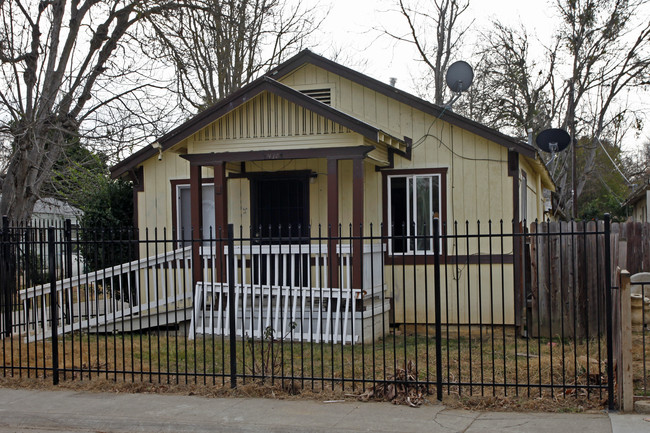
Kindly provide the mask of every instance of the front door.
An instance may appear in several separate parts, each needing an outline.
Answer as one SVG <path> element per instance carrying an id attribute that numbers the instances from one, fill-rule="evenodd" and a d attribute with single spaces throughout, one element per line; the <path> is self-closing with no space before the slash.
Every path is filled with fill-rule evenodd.
<path id="1" fill-rule="evenodd" d="M 252 233 L 263 252 L 253 259 L 253 280 L 254 284 L 273 285 L 289 285 L 293 287 L 305 286 L 309 269 L 309 256 L 307 248 L 302 249 L 296 244 L 309 243 L 309 172 L 290 172 L 288 173 L 267 173 L 251 176 L 251 209 Z M 273 249 L 275 253 L 269 253 Z"/>
<path id="2" fill-rule="evenodd" d="M 262 238 L 260 242 L 267 243 L 262 239 L 267 237 L 270 242 L 277 242 L 281 239 L 285 241 L 298 242 L 309 235 L 309 174 L 304 172 L 294 173 L 265 173 L 251 177 L 251 204 L 253 231 L 254 236 Z"/>

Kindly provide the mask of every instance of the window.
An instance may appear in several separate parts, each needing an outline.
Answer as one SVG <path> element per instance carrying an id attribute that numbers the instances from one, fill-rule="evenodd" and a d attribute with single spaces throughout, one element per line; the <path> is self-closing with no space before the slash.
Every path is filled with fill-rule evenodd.
<path id="1" fill-rule="evenodd" d="M 197 228 L 192 232 L 191 219 L 191 204 L 190 185 L 186 184 L 181 184 L 176 186 L 177 234 L 179 240 L 186 240 L 184 246 L 189 245 L 192 238 L 197 239 L 201 235 L 203 240 L 214 239 L 219 237 L 218 228 L 215 230 L 214 184 L 202 184 L 202 220 L 203 226 L 200 234 Z"/>
<path id="2" fill-rule="evenodd" d="M 410 174 L 406 175 L 391 175 L 387 176 L 388 200 L 388 232 L 390 239 L 389 250 L 393 253 L 407 253 L 416 254 L 433 253 L 433 218 L 441 218 L 440 212 L 442 176 L 438 174 Z"/>

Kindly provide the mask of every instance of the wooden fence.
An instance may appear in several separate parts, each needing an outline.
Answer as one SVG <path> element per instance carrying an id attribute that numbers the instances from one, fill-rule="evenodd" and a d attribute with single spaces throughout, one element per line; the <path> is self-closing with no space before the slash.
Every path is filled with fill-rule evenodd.
<path id="1" fill-rule="evenodd" d="M 650 223 L 611 223 L 610 234 L 610 250 L 609 261 L 605 256 L 605 229 L 603 220 L 583 222 L 556 222 L 531 224 L 526 241 L 527 265 L 524 270 L 526 309 L 526 323 L 533 324 L 528 331 L 529 335 L 547 337 L 558 335 L 573 336 L 577 338 L 587 338 L 605 333 L 605 320 L 608 313 L 605 309 L 605 289 L 618 286 L 616 268 L 627 269 L 631 274 L 650 270 Z M 606 281 L 606 267 L 609 262 L 611 282 Z"/>
<path id="2" fill-rule="evenodd" d="M 650 272 L 650 223 L 630 222 L 624 223 L 613 223 L 611 229 L 611 241 L 612 251 L 611 260 L 613 272 L 611 273 L 614 278 L 616 268 L 625 269 L 632 275 L 641 272 Z M 613 280 L 612 284 L 617 286 L 618 282 Z"/>

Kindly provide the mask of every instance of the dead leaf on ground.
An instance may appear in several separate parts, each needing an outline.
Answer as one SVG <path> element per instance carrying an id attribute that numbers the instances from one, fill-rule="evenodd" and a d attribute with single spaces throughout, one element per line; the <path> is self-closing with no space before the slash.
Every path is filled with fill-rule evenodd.
<path id="1" fill-rule="evenodd" d="M 406 369 L 398 368 L 395 375 L 389 376 L 386 382 L 378 384 L 373 387 L 368 389 L 363 393 L 357 396 L 358 400 L 363 401 L 375 400 L 376 401 L 389 401 L 396 404 L 408 405 L 412 407 L 419 407 L 425 401 L 424 396 L 427 392 L 426 387 L 422 384 L 417 382 L 417 372 L 412 361 L 408 361 Z"/>

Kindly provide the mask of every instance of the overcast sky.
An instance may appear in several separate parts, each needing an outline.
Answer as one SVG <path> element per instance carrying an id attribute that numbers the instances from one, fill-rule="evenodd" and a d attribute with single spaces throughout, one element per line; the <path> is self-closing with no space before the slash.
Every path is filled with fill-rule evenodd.
<path id="1" fill-rule="evenodd" d="M 417 61 L 417 52 L 406 44 L 397 45 L 387 37 L 378 37 L 379 32 L 372 29 L 384 27 L 396 32 L 405 31 L 405 22 L 401 16 L 391 11 L 398 0 L 301 0 L 302 5 L 306 1 L 318 2 L 322 5 L 330 5 L 330 11 L 317 36 L 319 45 L 312 49 L 318 53 L 330 57 L 335 49 L 342 51 L 345 63 L 354 68 L 384 82 L 388 82 L 391 77 L 397 78 L 397 87 L 416 94 L 412 79 L 421 75 L 422 64 Z M 492 20 L 497 19 L 504 23 L 524 24 L 530 36 L 531 47 L 535 44 L 534 37 L 545 43 L 550 43 L 554 32 L 560 24 L 549 2 L 541 0 L 473 0 L 463 18 L 465 23 L 471 23 L 472 30 L 487 30 Z M 650 141 L 650 117 L 640 138 L 636 138 L 630 133 L 625 142 L 625 148 L 630 149 L 646 141 Z M 463 59 L 472 65 L 472 50 L 476 41 L 469 37 L 465 40 L 463 52 L 453 60 Z M 650 101 L 631 95 L 630 101 L 632 108 L 650 112 Z M 648 15 L 650 18 L 650 7 L 647 7 Z"/>
<path id="2" fill-rule="evenodd" d="M 413 92 L 411 74 L 417 74 L 417 53 L 406 44 L 397 45 L 387 37 L 378 37 L 379 32 L 372 29 L 384 27 L 395 33 L 406 30 L 404 18 L 394 12 L 396 0 L 332 0 L 330 12 L 322 26 L 323 46 L 327 46 L 326 40 L 331 40 L 334 48 L 343 49 L 350 57 L 354 54 L 359 55 L 359 60 L 367 62 L 364 72 L 386 82 L 392 77 L 398 78 L 398 87 Z M 549 39 L 553 29 L 553 19 L 544 1 L 499 0 L 476 0 L 471 2 L 468 10 L 463 16 L 463 21 L 466 25 L 471 23 L 472 29 L 488 29 L 491 19 L 498 19 L 504 22 L 525 22 L 530 34 L 538 34 L 541 40 Z M 471 64 L 471 54 L 474 41 L 466 37 L 465 52 L 460 56 Z M 327 0 L 320 3 L 327 4 Z"/>

